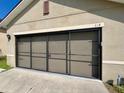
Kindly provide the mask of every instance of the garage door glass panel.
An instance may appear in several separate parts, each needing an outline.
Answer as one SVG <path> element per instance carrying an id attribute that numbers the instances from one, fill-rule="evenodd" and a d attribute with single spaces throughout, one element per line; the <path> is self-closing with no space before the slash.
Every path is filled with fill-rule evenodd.
<path id="1" fill-rule="evenodd" d="M 32 68 L 35 69 L 42 70 L 46 70 L 46 39 L 47 41 L 46 36 L 38 36 L 36 37 L 32 37 Z"/>
<path id="2" fill-rule="evenodd" d="M 30 68 L 31 64 L 30 66 L 30 37 L 25 37 L 23 38 L 19 38 L 18 41 L 17 45 L 18 47 L 18 54 L 17 52 L 18 58 L 18 65 L 19 67 L 23 67 Z"/>
<path id="3" fill-rule="evenodd" d="M 49 36 L 49 69 L 48 67 L 49 71 L 53 72 L 66 73 L 66 45 L 67 35 L 53 35 Z"/>

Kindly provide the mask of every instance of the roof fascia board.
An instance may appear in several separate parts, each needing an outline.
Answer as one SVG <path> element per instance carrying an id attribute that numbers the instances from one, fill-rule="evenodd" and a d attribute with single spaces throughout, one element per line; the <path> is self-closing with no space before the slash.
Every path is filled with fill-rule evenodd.
<path id="1" fill-rule="evenodd" d="M 21 3 L 17 5 L 15 9 L 13 9 L 13 11 L 0 23 L 0 27 L 7 28 L 7 26 L 18 14 L 24 10 L 27 6 L 31 4 L 34 0 L 23 0 L 20 2 Z"/>

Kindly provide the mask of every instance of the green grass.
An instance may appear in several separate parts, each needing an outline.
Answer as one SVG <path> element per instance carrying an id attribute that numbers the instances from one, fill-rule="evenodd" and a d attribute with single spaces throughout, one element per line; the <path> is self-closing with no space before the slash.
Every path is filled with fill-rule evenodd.
<path id="1" fill-rule="evenodd" d="M 7 58 L 5 57 L 0 57 L 0 68 L 8 70 L 12 68 L 8 65 L 7 64 Z"/>
<path id="2" fill-rule="evenodd" d="M 117 93 L 124 93 L 124 86 L 114 86 L 115 90 L 119 92 Z"/>
<path id="3" fill-rule="evenodd" d="M 124 93 L 124 86 L 111 85 L 110 85 L 106 83 L 104 83 L 106 87 L 109 91 L 111 93 Z"/>

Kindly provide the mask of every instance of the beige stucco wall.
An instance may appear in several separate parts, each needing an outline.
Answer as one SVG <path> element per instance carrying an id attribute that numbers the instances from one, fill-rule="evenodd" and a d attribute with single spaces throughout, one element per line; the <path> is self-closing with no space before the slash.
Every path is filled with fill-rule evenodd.
<path id="1" fill-rule="evenodd" d="M 115 3 L 106 1 L 107 0 L 77 0 L 50 0 L 50 14 L 46 16 L 43 16 L 43 0 L 38 0 L 38 2 L 29 10 L 25 10 L 25 15 L 22 14 L 15 20 L 20 19 L 8 30 L 8 34 L 11 34 L 13 38 L 12 39 L 9 43 L 8 41 L 9 48 L 8 46 L 8 55 L 9 53 L 8 59 L 8 63 L 14 66 L 15 64 L 15 39 L 13 33 L 18 32 L 22 32 L 35 30 L 52 28 L 61 27 L 78 26 L 76 25 L 92 24 L 102 22 L 104 22 L 105 26 L 103 28 L 102 35 L 103 43 L 102 41 L 103 49 L 103 58 L 104 62 L 110 62 L 110 64 L 108 65 L 113 65 L 113 61 L 117 63 L 121 61 L 121 65 L 124 65 L 124 45 L 123 41 L 124 37 L 124 28 L 123 30 L 124 24 L 124 5 L 122 4 Z M 107 78 L 103 78 L 105 81 L 111 79 L 111 77 L 107 71 L 107 70 L 111 70 L 112 71 L 110 67 L 109 69 L 109 66 L 103 66 L 103 72 L 107 74 L 103 75 L 103 76 Z M 114 79 L 116 78 L 116 74 L 114 74 L 112 78 Z M 119 72 L 119 69 L 117 69 L 117 72 Z M 122 67 L 121 71 L 124 70 Z M 118 65 L 115 66 L 118 68 Z"/>
<path id="2" fill-rule="evenodd" d="M 124 65 L 122 64 L 111 64 L 105 63 L 107 64 L 103 64 L 103 79 L 104 81 L 113 80 L 116 85 L 118 76 L 119 75 L 123 77 L 124 75 Z"/>
<path id="3" fill-rule="evenodd" d="M 7 38 L 5 33 L 0 33 L 0 56 L 3 56 L 7 55 Z"/>

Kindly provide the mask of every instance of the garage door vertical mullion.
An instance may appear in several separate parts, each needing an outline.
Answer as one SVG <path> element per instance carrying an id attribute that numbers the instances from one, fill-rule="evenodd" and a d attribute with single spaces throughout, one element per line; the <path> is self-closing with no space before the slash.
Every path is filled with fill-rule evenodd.
<path id="1" fill-rule="evenodd" d="M 66 74 L 70 73 L 68 71 L 68 51 L 69 47 L 68 49 L 68 44 L 69 36 L 66 41 Z"/>
<path id="2" fill-rule="evenodd" d="M 98 72 L 99 76 L 98 77 L 101 81 L 102 79 L 102 28 L 99 28 L 98 34 L 99 46 L 99 54 L 98 52 L 99 56 L 99 62 L 98 66 L 99 70 L 98 68 L 99 71 Z"/>
<path id="3" fill-rule="evenodd" d="M 32 70 L 32 37 L 30 37 L 30 67 Z"/>
<path id="4" fill-rule="evenodd" d="M 69 74 L 71 74 L 71 41 L 70 43 L 71 39 L 71 33 L 70 31 L 68 37 L 69 35 L 69 42 L 68 46 L 69 50 L 68 48 L 69 56 L 68 66 L 69 68 Z"/>
<path id="5" fill-rule="evenodd" d="M 49 35 L 47 34 L 46 47 L 47 47 L 46 50 L 46 71 L 49 71 Z"/>
<path id="6" fill-rule="evenodd" d="M 18 37 L 16 37 L 15 43 L 16 47 L 15 45 L 16 49 L 16 52 L 15 50 L 16 58 L 15 56 L 16 62 L 16 67 L 18 67 L 18 46 L 17 48 L 18 42 Z"/>

